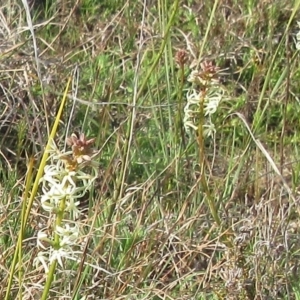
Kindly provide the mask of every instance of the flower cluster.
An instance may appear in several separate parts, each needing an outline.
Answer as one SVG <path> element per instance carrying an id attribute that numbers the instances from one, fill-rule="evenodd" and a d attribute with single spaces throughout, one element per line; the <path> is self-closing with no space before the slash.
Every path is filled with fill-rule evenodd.
<path id="1" fill-rule="evenodd" d="M 182 68 L 184 67 L 188 60 L 188 56 L 186 51 L 184 50 L 179 50 L 178 52 L 177 50 L 175 57 L 175 61 L 178 66 Z"/>
<path id="2" fill-rule="evenodd" d="M 200 64 L 201 71 L 192 71 L 191 75 L 189 76 L 188 81 L 194 83 L 195 88 L 189 90 L 187 94 L 187 103 L 184 109 L 184 125 L 187 132 L 191 128 L 197 131 L 200 124 L 200 120 L 203 116 L 205 118 L 205 122 L 203 122 L 204 132 L 204 136 L 211 136 L 215 133 L 215 128 L 213 123 L 211 117 L 216 111 L 223 96 L 223 90 L 219 86 L 218 71 L 219 69 L 210 62 L 204 62 Z"/>
<path id="3" fill-rule="evenodd" d="M 78 225 L 75 223 L 80 213 L 78 207 L 80 203 L 79 199 L 89 190 L 97 175 L 97 169 L 93 159 L 97 153 L 91 149 L 94 139 L 87 140 L 83 134 L 77 135 L 73 133 L 71 137 L 67 139 L 67 143 L 73 150 L 60 152 L 54 142 L 52 141 L 49 158 L 51 163 L 45 166 L 44 175 L 40 181 L 42 188 L 41 204 L 44 211 L 50 214 L 52 222 L 52 228 L 45 228 L 38 233 L 37 240 L 37 246 L 44 250 L 38 253 L 35 263 L 42 263 L 46 273 L 49 271 L 49 264 L 55 261 L 63 268 L 63 258 L 75 258 L 76 254 L 73 248 L 77 243 L 80 234 Z"/>

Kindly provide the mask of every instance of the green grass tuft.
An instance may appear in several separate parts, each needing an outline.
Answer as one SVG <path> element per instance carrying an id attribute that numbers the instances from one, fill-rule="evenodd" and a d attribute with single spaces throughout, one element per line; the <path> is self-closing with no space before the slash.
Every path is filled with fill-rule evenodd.
<path id="1" fill-rule="evenodd" d="M 52 299 L 299 299 L 298 265 L 299 257 L 299 116 L 299 59 L 295 44 L 300 18 L 298 1 L 215 1 L 210 5 L 193 0 L 183 1 L 116 1 L 72 0 L 68 1 L 33 1 L 29 3 L 37 46 L 38 62 L 35 57 L 31 33 L 28 28 L 24 7 L 14 0 L 0 5 L 0 169 L 0 250 L 1 254 L 0 299 L 41 298 L 45 285 L 45 271 L 32 265 L 39 250 L 36 245 L 37 232 L 47 223 L 49 232 L 54 228 L 41 207 L 41 188 L 36 184 L 31 194 L 37 170 L 42 170 L 42 155 L 49 138 L 47 128 L 60 121 L 54 141 L 63 149 L 67 137 L 76 130 L 96 139 L 98 177 L 91 191 L 80 199 L 80 208 L 83 213 L 78 220 L 82 235 L 76 251 L 80 251 L 80 261 L 64 260 L 64 269 L 56 273 L 48 295 Z M 224 96 L 212 120 L 216 130 L 212 139 L 184 130 L 184 109 L 191 84 L 186 78 L 205 61 L 210 61 L 220 68 L 219 76 Z M 71 87 L 66 95 L 67 101 L 59 121 L 57 115 L 69 78 Z M 175 58 L 179 50 L 186 50 L 187 60 L 181 68 Z M 28 219 L 22 224 L 26 207 Z M 15 255 L 16 246 L 23 250 Z"/>

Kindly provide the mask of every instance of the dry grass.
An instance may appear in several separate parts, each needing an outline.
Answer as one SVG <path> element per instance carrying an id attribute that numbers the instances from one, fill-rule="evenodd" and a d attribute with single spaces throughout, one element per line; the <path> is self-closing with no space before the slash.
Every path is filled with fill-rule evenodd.
<path id="1" fill-rule="evenodd" d="M 20 198 L 23 192 L 27 157 L 35 156 L 37 165 L 48 136 L 47 129 L 53 123 L 68 76 L 73 76 L 72 88 L 56 142 L 63 144 L 66 132 L 79 130 L 96 137 L 101 154 L 99 160 L 99 179 L 93 192 L 81 200 L 85 215 L 79 220 L 82 230 L 82 244 L 77 246 L 83 253 L 81 263 L 66 262 L 67 272 L 58 272 L 51 290 L 51 299 L 130 299 L 299 299 L 298 267 L 299 253 L 299 197 L 297 189 L 299 182 L 298 152 L 299 112 L 299 69 L 294 42 L 299 11 L 284 35 L 293 10 L 291 1 L 220 1 L 205 42 L 204 38 L 212 7 L 195 1 L 182 1 L 169 36 L 163 37 L 173 8 L 170 1 L 131 2 L 72 0 L 45 4 L 36 0 L 30 4 L 39 56 L 37 62 L 23 6 L 11 1 L 0 6 L 0 79 L 1 184 L 0 250 L 0 298 L 4 299 L 10 266 L 20 222 Z M 217 130 L 214 140 L 205 141 L 205 171 L 199 167 L 197 143 L 183 132 L 181 113 L 188 84 L 185 79 L 199 58 L 214 61 L 222 70 L 221 77 L 227 96 L 214 120 Z M 32 262 L 37 253 L 35 238 L 41 224 L 52 223 L 44 216 L 37 199 L 26 229 L 23 247 L 23 282 L 15 275 L 10 299 L 16 299 L 21 285 L 24 299 L 40 299 L 45 280 L 43 270 L 32 268 Z M 205 202 L 206 194 L 199 185 L 201 176 L 206 176 L 209 190 L 218 208 L 221 225 L 216 224 Z M 183 82 L 174 60 L 175 52 L 180 49 L 186 50 L 190 56 L 183 74 Z M 166 44 L 156 66 L 155 61 L 165 38 Z"/>

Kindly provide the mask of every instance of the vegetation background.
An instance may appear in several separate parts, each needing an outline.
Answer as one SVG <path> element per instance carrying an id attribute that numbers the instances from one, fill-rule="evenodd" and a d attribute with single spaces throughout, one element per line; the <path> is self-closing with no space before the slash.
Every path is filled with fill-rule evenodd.
<path id="1" fill-rule="evenodd" d="M 58 272 L 52 285 L 50 299 L 300 299 L 299 270 L 299 162 L 300 120 L 299 85 L 300 75 L 297 39 L 300 1 L 226 0 L 205 1 L 189 0 L 124 1 L 108 0 L 28 1 L 32 21 L 27 18 L 24 1 L 8 0 L 0 3 L 0 124 L 1 142 L 0 163 L 1 191 L 0 212 L 0 299 L 4 299 L 21 224 L 21 209 L 28 172 L 28 162 L 34 157 L 37 169 L 69 78 L 73 81 L 55 140 L 62 148 L 67 135 L 77 131 L 95 138 L 99 154 L 99 175 L 92 192 L 81 199 L 82 216 L 79 221 L 83 235 L 81 242 L 84 248 L 81 263 L 65 261 L 66 270 Z M 204 61 L 211 61 L 220 68 L 219 77 L 226 94 L 213 117 L 216 131 L 212 138 L 204 138 L 204 165 L 199 160 L 199 145 L 196 135 L 185 133 L 183 122 L 186 94 L 191 85 L 186 78 Z M 23 255 L 17 266 L 24 276 L 14 276 L 9 299 L 39 299 L 45 283 L 44 269 L 33 267 L 32 261 L 37 254 L 36 237 L 38 229 L 49 221 L 40 208 L 38 195 L 26 223 L 22 249 Z M 176 53 L 183 49 L 188 56 L 182 69 L 176 62 Z M 219 224 L 213 216 L 207 200 L 208 194 L 216 208 Z M 206 179 L 207 189 L 201 184 L 201 177 Z"/>

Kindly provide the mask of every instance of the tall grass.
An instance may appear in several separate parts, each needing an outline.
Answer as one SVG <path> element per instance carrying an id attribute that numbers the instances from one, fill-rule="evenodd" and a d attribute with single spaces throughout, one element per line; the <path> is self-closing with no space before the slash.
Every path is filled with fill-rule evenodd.
<path id="1" fill-rule="evenodd" d="M 299 134 L 299 74 L 298 51 L 295 46 L 298 27 L 300 1 L 214 1 L 210 4 L 192 1 L 72 1 L 28 1 L 31 19 L 23 6 L 13 0 L 0 5 L 0 131 L 2 136 L 0 158 L 1 193 L 0 242 L 0 299 L 115 299 L 299 299 L 298 265 L 299 255 L 299 198 L 298 194 L 299 176 L 298 150 Z M 69 150 L 65 140 L 75 132 L 82 132 L 89 137 L 94 137 L 98 177 L 91 188 L 79 200 L 80 216 L 71 222 L 81 228 L 77 244 L 72 246 L 77 258 L 63 260 L 53 268 L 53 278 L 47 280 L 44 268 L 33 263 L 42 249 L 37 245 L 39 230 L 46 227 L 49 234 L 55 231 L 54 221 L 57 213 L 46 214 L 42 205 L 43 190 L 40 181 L 46 162 L 47 144 L 55 141 L 62 154 Z M 195 116 L 197 130 L 186 132 L 185 109 L 193 85 L 187 81 L 193 70 L 200 72 L 204 62 L 219 67 L 217 74 L 223 97 L 215 113 L 210 116 L 215 129 L 210 137 L 205 135 L 207 116 L 203 105 Z M 47 132 L 47 125 L 57 127 L 50 137 Z M 62 98 L 67 101 L 60 110 Z M 71 87 L 65 91 L 70 78 Z"/>

